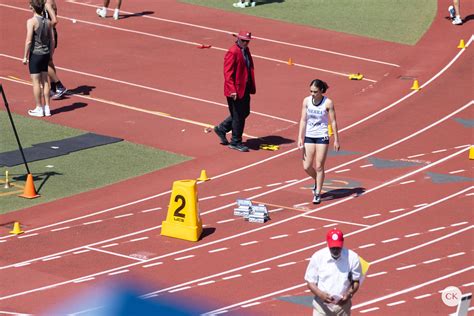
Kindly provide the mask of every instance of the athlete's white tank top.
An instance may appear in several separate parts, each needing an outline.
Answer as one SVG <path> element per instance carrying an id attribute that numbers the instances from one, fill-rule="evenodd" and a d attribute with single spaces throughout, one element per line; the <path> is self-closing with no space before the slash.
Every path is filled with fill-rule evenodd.
<path id="1" fill-rule="evenodd" d="M 315 106 L 312 101 L 312 96 L 307 96 L 304 101 L 306 105 L 307 111 L 306 110 L 307 117 L 306 126 L 306 130 L 305 137 L 317 138 L 328 137 L 328 112 L 326 106 L 327 99 L 328 98 L 324 97 L 319 104 Z"/>

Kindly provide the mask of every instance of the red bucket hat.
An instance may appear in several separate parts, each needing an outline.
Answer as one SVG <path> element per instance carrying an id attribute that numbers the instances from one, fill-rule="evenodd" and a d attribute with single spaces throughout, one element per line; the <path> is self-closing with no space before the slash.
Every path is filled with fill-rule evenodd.
<path id="1" fill-rule="evenodd" d="M 335 248 L 333 247 L 341 248 L 343 247 L 343 243 L 344 239 L 342 231 L 341 231 L 338 229 L 334 228 L 329 231 L 328 232 L 326 236 L 327 242 L 329 248 Z"/>
<path id="2" fill-rule="evenodd" d="M 251 40 L 251 32 L 246 31 L 242 31 L 242 29 L 238 34 L 234 34 L 232 35 L 242 40 L 247 40 L 247 41 Z"/>

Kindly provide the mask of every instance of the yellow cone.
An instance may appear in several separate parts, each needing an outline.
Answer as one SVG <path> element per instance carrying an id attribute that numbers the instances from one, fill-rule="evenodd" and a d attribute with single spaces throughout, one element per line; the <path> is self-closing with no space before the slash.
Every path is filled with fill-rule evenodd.
<path id="1" fill-rule="evenodd" d="M 291 66 L 293 65 L 293 63 L 292 58 L 289 58 L 288 62 L 286 63 Z"/>
<path id="2" fill-rule="evenodd" d="M 457 48 L 462 49 L 466 48 L 465 43 L 463 39 L 461 39 L 458 46 L 457 47 Z"/>
<path id="3" fill-rule="evenodd" d="M 474 146 L 471 146 L 469 152 L 469 158 L 470 160 L 474 160 Z"/>
<path id="4" fill-rule="evenodd" d="M 24 233 L 24 231 L 22 231 L 20 227 L 20 223 L 19 222 L 15 222 L 13 228 L 14 229 L 10 231 L 10 234 L 18 235 Z"/>
<path id="5" fill-rule="evenodd" d="M 416 91 L 420 90 L 419 84 L 418 80 L 414 80 L 413 84 L 411 88 L 411 90 L 418 90 Z"/>
<path id="6" fill-rule="evenodd" d="M 209 179 L 206 172 L 207 171 L 203 169 L 201 172 L 200 177 L 196 179 L 199 181 L 206 181 L 210 180 L 210 177 Z"/>

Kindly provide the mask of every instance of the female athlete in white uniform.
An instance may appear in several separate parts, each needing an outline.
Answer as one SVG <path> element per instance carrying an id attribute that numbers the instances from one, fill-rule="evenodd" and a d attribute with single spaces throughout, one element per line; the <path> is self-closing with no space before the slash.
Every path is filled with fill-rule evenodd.
<path id="1" fill-rule="evenodd" d="M 328 123 L 330 122 L 334 135 L 334 150 L 338 151 L 340 147 L 339 140 L 335 109 L 332 100 L 323 95 L 329 87 L 323 80 L 316 79 L 311 82 L 310 87 L 311 96 L 306 97 L 303 101 L 298 140 L 298 147 L 303 149 L 303 165 L 305 172 L 315 180 L 313 204 L 319 204 L 321 200 L 321 192 L 325 176 L 324 166 L 327 155 L 329 142 Z M 316 167 L 314 167 L 314 161 L 316 161 Z"/>

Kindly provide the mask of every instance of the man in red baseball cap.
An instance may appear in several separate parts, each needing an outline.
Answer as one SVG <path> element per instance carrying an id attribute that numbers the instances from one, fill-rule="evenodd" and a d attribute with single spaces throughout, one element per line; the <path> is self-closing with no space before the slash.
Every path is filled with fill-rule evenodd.
<path id="1" fill-rule="evenodd" d="M 229 148 L 243 152 L 249 152 L 248 147 L 242 144 L 242 137 L 245 125 L 245 121 L 250 113 L 250 94 L 256 94 L 256 89 L 254 71 L 254 63 L 248 46 L 252 36 L 250 31 L 241 31 L 234 35 L 237 39 L 234 45 L 229 49 L 224 58 L 224 95 L 226 96 L 230 114 L 227 118 L 218 125 L 214 127 L 214 131 L 220 139 L 220 143 L 229 146 Z M 232 130 L 232 136 L 230 144 L 225 135 Z"/>
<path id="2" fill-rule="evenodd" d="M 318 315 L 351 315 L 351 299 L 358 289 L 361 275 L 361 268 L 359 256 L 354 252 L 343 247 L 344 241 L 344 237 L 341 230 L 333 228 L 326 234 L 327 247 L 316 251 L 311 258 L 305 274 L 305 278 L 308 287 L 314 295 L 313 306 L 313 316 Z"/>

